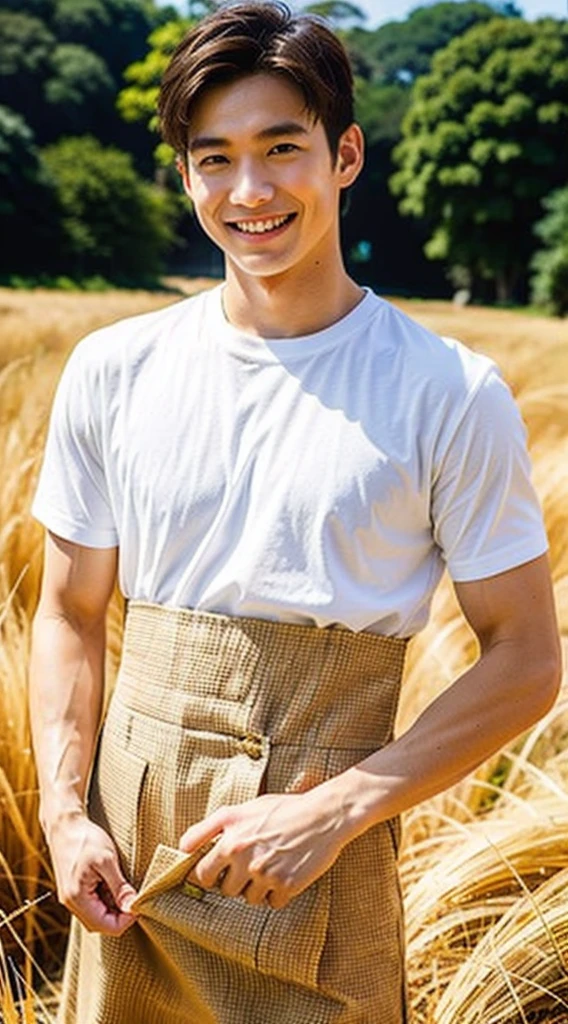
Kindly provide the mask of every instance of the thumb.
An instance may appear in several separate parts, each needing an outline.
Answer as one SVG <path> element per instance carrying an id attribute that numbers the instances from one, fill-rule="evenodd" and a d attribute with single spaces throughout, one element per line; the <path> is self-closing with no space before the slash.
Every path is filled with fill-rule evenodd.
<path id="1" fill-rule="evenodd" d="M 123 913 L 131 913 L 132 905 L 138 894 L 134 888 L 129 883 L 125 882 L 122 887 L 117 900 L 117 904 Z"/>
<path id="2" fill-rule="evenodd" d="M 109 890 L 116 905 L 121 912 L 128 913 L 137 893 L 133 886 L 125 879 L 121 871 L 116 858 L 115 858 L 99 870 L 101 875 Z"/>

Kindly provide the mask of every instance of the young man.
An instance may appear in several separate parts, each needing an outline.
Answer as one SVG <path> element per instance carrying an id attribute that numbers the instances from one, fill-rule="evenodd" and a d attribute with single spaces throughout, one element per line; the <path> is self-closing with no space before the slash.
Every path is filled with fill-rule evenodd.
<path id="1" fill-rule="evenodd" d="M 161 131 L 176 149 L 183 184 L 202 226 L 226 254 L 226 281 L 213 291 L 96 332 L 78 345 L 67 364 L 56 398 L 34 513 L 47 527 L 45 571 L 33 636 L 31 706 L 41 791 L 41 817 L 53 858 L 60 898 L 74 914 L 59 1021 L 80 1024 L 399 1024 L 406 1020 L 402 919 L 396 869 L 399 813 L 455 782 L 551 708 L 559 684 L 559 657 L 544 530 L 529 476 L 522 421 L 494 365 L 452 340 L 439 338 L 348 277 L 341 258 L 338 217 L 342 192 L 355 182 L 363 161 L 363 134 L 353 120 L 351 75 L 343 47 L 323 25 L 272 3 L 223 8 L 202 22 L 178 48 L 164 77 L 160 102 Z M 480 659 L 394 741 L 392 731 L 406 639 L 422 627 L 445 563 L 465 616 L 479 639 Z M 100 736 L 106 610 L 117 574 L 128 604 L 120 674 Z"/>

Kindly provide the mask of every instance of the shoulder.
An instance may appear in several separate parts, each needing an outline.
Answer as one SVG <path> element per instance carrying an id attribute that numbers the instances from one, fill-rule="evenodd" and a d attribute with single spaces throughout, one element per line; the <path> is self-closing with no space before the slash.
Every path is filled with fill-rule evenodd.
<path id="1" fill-rule="evenodd" d="M 416 384 L 421 380 L 442 391 L 449 390 L 457 394 L 470 393 L 480 386 L 484 379 L 496 369 L 496 364 L 488 357 L 471 349 L 455 337 L 436 333 L 416 320 L 386 299 L 375 296 L 377 326 L 388 341 L 388 347 L 399 368 L 409 373 Z"/>
<path id="2" fill-rule="evenodd" d="M 473 350 L 453 336 L 441 335 L 418 322 L 391 302 L 375 295 L 375 312 L 372 329 L 377 341 L 377 348 L 382 350 L 382 364 L 386 385 L 395 402 L 404 403 L 404 415 L 419 421 L 426 427 L 426 435 L 433 440 L 441 432 L 447 437 L 485 392 L 507 389 L 497 365 L 491 358 Z"/>
<path id="3" fill-rule="evenodd" d="M 166 361 L 169 354 L 175 359 L 175 347 L 180 338 L 189 340 L 198 334 L 200 321 L 205 314 L 207 292 L 203 292 L 193 297 L 178 301 L 161 309 L 129 317 L 98 329 L 83 337 L 74 348 L 68 361 L 68 371 L 78 373 L 85 379 L 109 379 L 116 375 L 135 374 L 150 360 L 157 356 Z"/>

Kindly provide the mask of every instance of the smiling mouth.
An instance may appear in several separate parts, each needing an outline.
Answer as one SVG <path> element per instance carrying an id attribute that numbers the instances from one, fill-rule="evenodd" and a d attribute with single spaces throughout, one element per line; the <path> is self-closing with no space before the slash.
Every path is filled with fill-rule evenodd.
<path id="1" fill-rule="evenodd" d="M 264 219 L 252 220 L 243 219 L 238 221 L 227 222 L 228 226 L 239 233 L 245 235 L 251 235 L 255 236 L 272 234 L 286 226 L 296 217 L 296 212 L 276 217 L 268 217 Z"/>

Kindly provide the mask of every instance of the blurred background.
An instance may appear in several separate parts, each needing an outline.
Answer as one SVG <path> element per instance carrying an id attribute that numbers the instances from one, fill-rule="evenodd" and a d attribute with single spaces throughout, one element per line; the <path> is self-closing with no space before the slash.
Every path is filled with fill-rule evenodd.
<path id="1" fill-rule="evenodd" d="M 300 9 L 326 17 L 345 42 L 355 69 L 358 119 L 364 128 L 368 146 L 366 169 L 353 190 L 343 224 L 344 251 L 351 270 L 360 281 L 390 294 L 459 298 L 503 305 L 534 303 L 558 315 L 568 310 L 566 237 L 568 233 L 568 27 L 564 0 L 526 0 L 522 7 L 509 0 L 445 0 L 420 6 L 388 0 L 319 0 Z M 12 288 L 39 285 L 97 290 L 109 285 L 154 287 L 161 274 L 221 276 L 222 257 L 202 233 L 180 188 L 171 150 L 156 135 L 155 104 L 159 80 L 171 52 L 193 22 L 215 6 L 216 0 L 180 0 L 175 4 L 154 0 L 0 0 L 0 229 L 7 242 L 0 250 L 0 282 Z"/>

